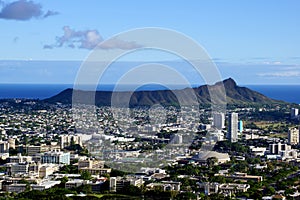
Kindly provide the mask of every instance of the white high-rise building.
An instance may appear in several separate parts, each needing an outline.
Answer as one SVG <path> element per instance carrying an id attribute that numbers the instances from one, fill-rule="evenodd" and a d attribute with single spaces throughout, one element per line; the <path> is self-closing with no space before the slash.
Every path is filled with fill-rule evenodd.
<path id="1" fill-rule="evenodd" d="M 228 139 L 232 142 L 236 142 L 238 138 L 237 139 L 238 135 L 237 137 L 238 129 L 238 113 L 234 113 L 234 112 L 229 115 L 228 132 Z"/>
<path id="2" fill-rule="evenodd" d="M 297 117 L 299 114 L 299 110 L 296 108 L 291 108 L 290 115 L 291 113 L 291 119 L 293 119 L 297 118 Z"/>
<path id="3" fill-rule="evenodd" d="M 297 128 L 290 128 L 288 132 L 288 143 L 291 145 L 295 145 L 299 143 L 299 129 Z"/>
<path id="4" fill-rule="evenodd" d="M 213 123 L 214 127 L 218 129 L 222 129 L 225 128 L 225 114 L 223 113 L 216 113 L 214 114 L 213 115 Z"/>

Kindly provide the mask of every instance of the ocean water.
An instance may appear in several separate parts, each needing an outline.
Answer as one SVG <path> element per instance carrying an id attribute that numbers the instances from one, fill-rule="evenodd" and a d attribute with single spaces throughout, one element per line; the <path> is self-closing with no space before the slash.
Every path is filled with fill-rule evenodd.
<path id="1" fill-rule="evenodd" d="M 65 89 L 73 87 L 71 86 L 73 85 L 43 84 L 0 84 L 0 99 L 14 98 L 18 98 L 39 99 L 44 99 L 52 96 L 59 93 L 60 92 Z"/>
<path id="2" fill-rule="evenodd" d="M 248 85 L 244 86 L 247 87 L 264 95 L 273 99 L 286 101 L 287 102 L 300 104 L 300 85 Z"/>
<path id="3" fill-rule="evenodd" d="M 68 88 L 73 88 L 73 84 L 0 84 L 0 99 L 20 98 L 33 99 L 43 99 L 48 98 L 57 94 Z M 151 84 L 149 85 L 145 85 L 141 87 L 138 87 L 134 85 L 126 85 L 118 87 L 118 91 L 126 91 L 139 90 L 137 91 L 146 90 L 163 90 L 167 89 L 166 87 L 161 85 L 155 84 Z M 97 90 L 106 91 L 114 91 L 114 85 L 106 84 L 102 84 L 97 87 Z M 90 85 L 86 85 L 84 86 L 80 86 L 79 89 L 93 91 L 93 87 Z M 171 89 L 183 89 L 185 86 L 175 85 Z"/>
<path id="4" fill-rule="evenodd" d="M 72 88 L 74 86 L 71 84 L 0 84 L 0 99 L 15 98 L 43 99 L 48 98 L 55 95 L 68 88 Z M 296 103 L 300 104 L 300 85 L 245 85 L 245 86 L 266 96 L 274 99 L 281 100 L 292 103 Z M 138 90 L 159 90 L 166 89 L 166 87 L 159 85 L 146 85 L 137 89 Z M 99 90 L 110 91 L 114 89 L 114 85 L 102 85 L 96 89 Z M 133 86 L 123 86 L 120 90 L 127 91 L 132 88 L 136 88 Z M 181 89 L 184 87 L 179 86 L 175 86 L 171 89 Z"/>

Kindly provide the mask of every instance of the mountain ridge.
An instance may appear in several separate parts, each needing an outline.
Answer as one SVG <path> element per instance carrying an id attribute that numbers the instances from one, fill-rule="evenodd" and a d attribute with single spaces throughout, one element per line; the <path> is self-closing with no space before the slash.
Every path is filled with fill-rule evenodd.
<path id="1" fill-rule="evenodd" d="M 211 103 L 210 92 L 217 93 L 222 89 L 222 82 L 225 89 L 226 95 L 226 99 L 221 99 L 219 103 L 237 104 L 260 103 L 264 104 L 277 103 L 284 103 L 283 101 L 277 100 L 272 99 L 258 92 L 252 90 L 246 87 L 238 86 L 236 82 L 231 78 L 229 78 L 222 81 L 218 82 L 213 85 L 203 85 L 198 87 L 173 90 L 165 90 L 143 91 L 137 91 L 133 92 L 127 91 L 120 91 L 116 92 L 108 91 L 88 91 L 68 89 L 64 90 L 58 94 L 44 100 L 45 102 L 52 103 L 56 103 L 71 104 L 72 100 L 79 101 L 76 103 L 84 103 L 89 102 L 94 103 L 99 106 L 111 106 L 111 99 L 112 95 L 123 95 L 118 97 L 123 100 L 123 96 L 125 97 L 130 95 L 130 106 L 150 106 L 155 104 L 170 105 L 178 105 L 179 103 L 178 96 L 173 93 L 178 94 L 183 97 L 189 97 L 183 101 L 189 103 L 194 103 L 192 97 L 187 96 L 193 93 L 196 96 L 198 103 L 205 104 Z M 73 93 L 80 97 L 80 99 L 72 99 Z"/>

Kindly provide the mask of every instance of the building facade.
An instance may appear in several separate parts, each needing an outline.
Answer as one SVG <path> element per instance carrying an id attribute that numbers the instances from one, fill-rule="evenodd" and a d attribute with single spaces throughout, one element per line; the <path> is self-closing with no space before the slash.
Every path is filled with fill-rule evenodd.
<path id="1" fill-rule="evenodd" d="M 234 112 L 229 115 L 228 132 L 228 138 L 230 142 L 237 142 L 238 137 L 237 132 L 238 134 L 238 113 L 234 113 Z"/>
<path id="2" fill-rule="evenodd" d="M 61 149 L 62 149 L 73 144 L 77 144 L 81 146 L 82 146 L 82 137 L 79 135 L 62 135 L 60 139 L 62 140 L 60 141 Z"/>
<path id="3" fill-rule="evenodd" d="M 291 108 L 290 115 L 291 113 L 291 119 L 296 119 L 298 117 L 299 113 L 299 109 L 295 108 Z"/>
<path id="4" fill-rule="evenodd" d="M 130 185 L 131 185 L 135 186 L 140 187 L 144 182 L 142 178 L 129 178 L 115 177 L 111 177 L 110 180 L 110 191 L 115 192 L 117 192 L 123 189 L 123 187 Z"/>
<path id="5" fill-rule="evenodd" d="M 280 143 L 281 142 L 277 143 L 269 144 L 269 150 L 270 154 L 280 155 L 281 153 L 282 152 L 283 152 L 291 150 L 291 146 L 286 144 Z"/>
<path id="6" fill-rule="evenodd" d="M 239 121 L 238 122 L 238 130 L 240 133 L 243 132 L 243 121 L 241 120 Z"/>
<path id="7" fill-rule="evenodd" d="M 216 113 L 214 114 L 213 115 L 213 123 L 214 127 L 218 129 L 222 129 L 225 128 L 225 114 L 223 113 Z"/>
<path id="8" fill-rule="evenodd" d="M 49 151 L 51 152 L 46 152 L 42 154 L 41 155 L 41 162 L 44 163 L 62 164 L 66 164 L 69 165 L 70 163 L 70 152 L 53 151 Z"/>
<path id="9" fill-rule="evenodd" d="M 297 128 L 290 128 L 288 132 L 288 143 L 291 145 L 297 145 L 299 142 L 299 129 Z"/>
<path id="10" fill-rule="evenodd" d="M 8 141 L 7 141 L 0 141 L 0 153 L 5 153 L 9 152 L 9 146 L 10 148 L 9 143 Z"/>

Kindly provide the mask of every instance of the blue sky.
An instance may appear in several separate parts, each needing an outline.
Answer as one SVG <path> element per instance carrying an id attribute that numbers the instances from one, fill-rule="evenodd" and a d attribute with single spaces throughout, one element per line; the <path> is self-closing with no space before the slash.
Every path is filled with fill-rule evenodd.
<path id="1" fill-rule="evenodd" d="M 121 32 L 136 28 L 149 27 L 158 27 L 176 30 L 190 37 L 203 46 L 216 63 L 221 73 L 222 78 L 233 77 L 240 84 L 300 84 L 298 80 L 300 76 L 300 1 L 295 0 L 279 1 L 261 1 L 257 0 L 249 1 L 213 1 L 157 1 L 100 1 L 96 0 L 82 1 L 69 1 L 53 0 L 49 1 L 5 0 L 0 1 L 0 23 L 1 27 L 0 36 L 0 83 L 72 83 L 81 62 L 85 60 L 97 42 L 105 40 Z M 166 60 L 174 58 L 154 53 L 151 58 L 155 60 Z M 117 43 L 113 48 L 122 48 L 123 43 Z M 142 57 L 138 55 L 136 58 L 127 58 L 131 61 Z"/>

